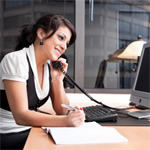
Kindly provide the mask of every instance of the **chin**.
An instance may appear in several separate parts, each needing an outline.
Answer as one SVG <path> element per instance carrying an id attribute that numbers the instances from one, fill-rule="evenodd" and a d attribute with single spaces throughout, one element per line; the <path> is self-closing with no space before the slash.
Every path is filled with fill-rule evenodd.
<path id="1" fill-rule="evenodd" d="M 58 61 L 56 60 L 60 57 L 54 57 L 50 60 L 53 61 Z"/>

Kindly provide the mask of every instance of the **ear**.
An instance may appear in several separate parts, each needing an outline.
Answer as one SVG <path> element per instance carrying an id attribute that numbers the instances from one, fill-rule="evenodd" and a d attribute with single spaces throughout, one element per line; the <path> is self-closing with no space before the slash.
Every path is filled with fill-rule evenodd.
<path id="1" fill-rule="evenodd" d="M 42 40 L 45 36 L 45 34 L 42 28 L 39 28 L 37 31 L 37 35 L 40 40 Z"/>

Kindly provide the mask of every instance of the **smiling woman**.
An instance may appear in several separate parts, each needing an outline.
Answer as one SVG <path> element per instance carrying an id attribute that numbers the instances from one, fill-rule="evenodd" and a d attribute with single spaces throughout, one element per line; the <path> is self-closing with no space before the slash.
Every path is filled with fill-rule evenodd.
<path id="1" fill-rule="evenodd" d="M 2 149 L 22 149 L 32 126 L 62 126 L 79 126 L 83 123 L 85 116 L 82 109 L 81 111 L 79 107 L 76 108 L 79 110 L 71 112 L 66 116 L 67 110 L 60 105 L 62 104 L 69 105 L 69 101 L 65 93 L 63 82 L 64 76 L 62 72 L 52 67 L 52 62 L 58 60 L 62 63 L 64 70 L 67 71 L 68 64 L 67 64 L 65 59 L 60 57 L 71 44 L 73 44 L 76 38 L 76 33 L 74 28 L 70 22 L 62 16 L 60 15 L 49 14 L 41 18 L 34 24 L 28 24 L 23 26 L 21 30 L 21 34 L 17 37 L 17 43 L 15 49 L 16 51 L 6 55 L 1 62 L 0 67 L 0 91 L 1 99 L 0 114 L 1 112 L 0 120 L 0 124 L 1 128 L 0 132 Z M 50 115 L 41 113 L 37 111 L 39 107 L 43 105 L 50 97 L 51 99 L 53 108 L 57 115 Z"/>

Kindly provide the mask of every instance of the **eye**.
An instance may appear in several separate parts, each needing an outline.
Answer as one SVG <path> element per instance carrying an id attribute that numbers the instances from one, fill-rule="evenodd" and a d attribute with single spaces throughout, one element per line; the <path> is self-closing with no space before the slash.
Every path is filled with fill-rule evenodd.
<path id="1" fill-rule="evenodd" d="M 64 40 L 64 37 L 62 35 L 58 35 L 58 37 L 60 40 Z"/>

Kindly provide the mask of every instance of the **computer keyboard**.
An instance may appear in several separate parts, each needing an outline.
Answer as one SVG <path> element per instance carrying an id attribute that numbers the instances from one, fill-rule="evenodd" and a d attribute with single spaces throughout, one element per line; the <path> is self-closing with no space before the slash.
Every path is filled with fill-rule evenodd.
<path id="1" fill-rule="evenodd" d="M 91 106 L 83 107 L 83 109 L 85 114 L 86 120 L 84 120 L 88 122 L 92 121 L 103 122 L 110 121 L 114 122 L 117 121 L 118 115 L 118 114 L 113 111 L 112 111 L 109 109 L 100 105 L 95 105 L 97 106 Z"/>

